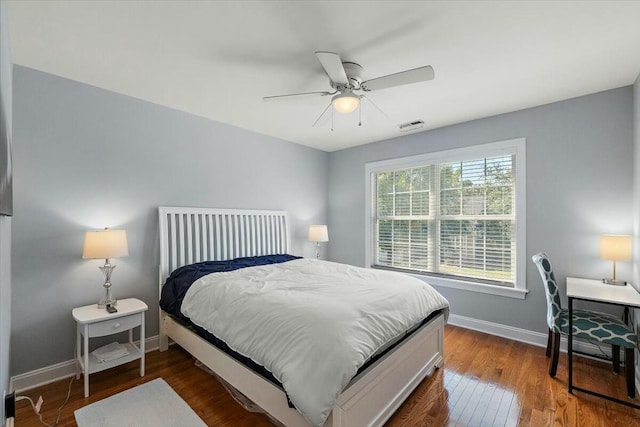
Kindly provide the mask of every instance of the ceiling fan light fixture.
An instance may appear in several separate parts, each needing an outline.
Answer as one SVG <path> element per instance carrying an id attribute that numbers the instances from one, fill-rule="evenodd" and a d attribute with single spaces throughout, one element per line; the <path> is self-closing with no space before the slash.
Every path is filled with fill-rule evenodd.
<path id="1" fill-rule="evenodd" d="M 332 99 L 332 103 L 333 107 L 337 112 L 346 114 L 354 111 L 359 105 L 360 101 L 360 96 L 356 95 L 351 92 L 346 92 L 335 95 Z"/>

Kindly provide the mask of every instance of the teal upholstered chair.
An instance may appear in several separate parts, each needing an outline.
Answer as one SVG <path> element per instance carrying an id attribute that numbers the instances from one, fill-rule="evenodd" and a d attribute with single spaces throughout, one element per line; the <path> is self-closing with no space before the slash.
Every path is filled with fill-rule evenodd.
<path id="1" fill-rule="evenodd" d="M 634 350 L 638 338 L 631 328 L 614 316 L 607 314 L 584 310 L 573 309 L 573 337 L 611 345 L 614 372 L 619 373 L 620 357 L 620 348 L 625 348 L 625 358 L 627 390 L 629 397 L 635 397 L 634 371 Z M 555 377 L 557 368 L 561 334 L 567 335 L 569 327 L 568 310 L 562 308 L 558 289 L 550 261 L 545 253 L 538 253 L 531 258 L 536 265 L 543 282 L 547 303 L 547 322 L 549 329 L 546 353 L 547 357 L 552 356 L 549 371 L 550 376 Z"/>

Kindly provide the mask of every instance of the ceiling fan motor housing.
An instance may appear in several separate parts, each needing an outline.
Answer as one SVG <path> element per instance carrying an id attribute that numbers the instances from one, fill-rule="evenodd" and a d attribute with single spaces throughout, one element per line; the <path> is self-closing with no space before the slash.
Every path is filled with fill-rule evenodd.
<path id="1" fill-rule="evenodd" d="M 349 83 L 347 87 L 345 87 L 342 85 L 331 82 L 332 86 L 336 89 L 341 90 L 348 88 L 352 90 L 359 90 L 362 82 L 362 75 L 363 67 L 356 63 L 350 62 L 342 62 Z"/>

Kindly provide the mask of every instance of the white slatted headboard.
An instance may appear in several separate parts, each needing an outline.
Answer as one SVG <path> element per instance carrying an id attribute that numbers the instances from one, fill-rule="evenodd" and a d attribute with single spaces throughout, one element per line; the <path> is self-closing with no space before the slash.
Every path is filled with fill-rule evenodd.
<path id="1" fill-rule="evenodd" d="M 198 262 L 212 260 L 226 260 L 241 257 L 288 253 L 290 240 L 287 211 L 171 207 L 159 207 L 160 267 L 160 288 L 173 270 L 179 267 Z"/>

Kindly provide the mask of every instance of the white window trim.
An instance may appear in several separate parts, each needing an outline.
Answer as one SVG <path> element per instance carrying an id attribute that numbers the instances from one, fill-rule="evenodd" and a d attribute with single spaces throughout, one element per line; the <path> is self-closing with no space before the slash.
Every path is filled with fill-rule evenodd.
<path id="1" fill-rule="evenodd" d="M 409 168 L 427 164 L 469 160 L 481 157 L 488 157 L 515 152 L 516 158 L 516 181 L 515 185 L 516 199 L 515 207 L 516 211 L 516 275 L 514 287 L 504 287 L 476 281 L 468 281 L 463 278 L 451 278 L 426 274 L 411 273 L 411 275 L 427 282 L 432 285 L 515 298 L 524 299 L 528 292 L 526 284 L 526 139 L 521 137 L 513 139 L 467 147 L 367 163 L 365 167 L 365 204 L 366 208 L 365 225 L 365 260 L 367 268 L 372 266 L 374 249 L 373 245 L 374 221 L 375 212 L 372 201 L 375 197 L 373 193 L 375 186 L 373 182 L 373 174 L 380 171 Z"/>

